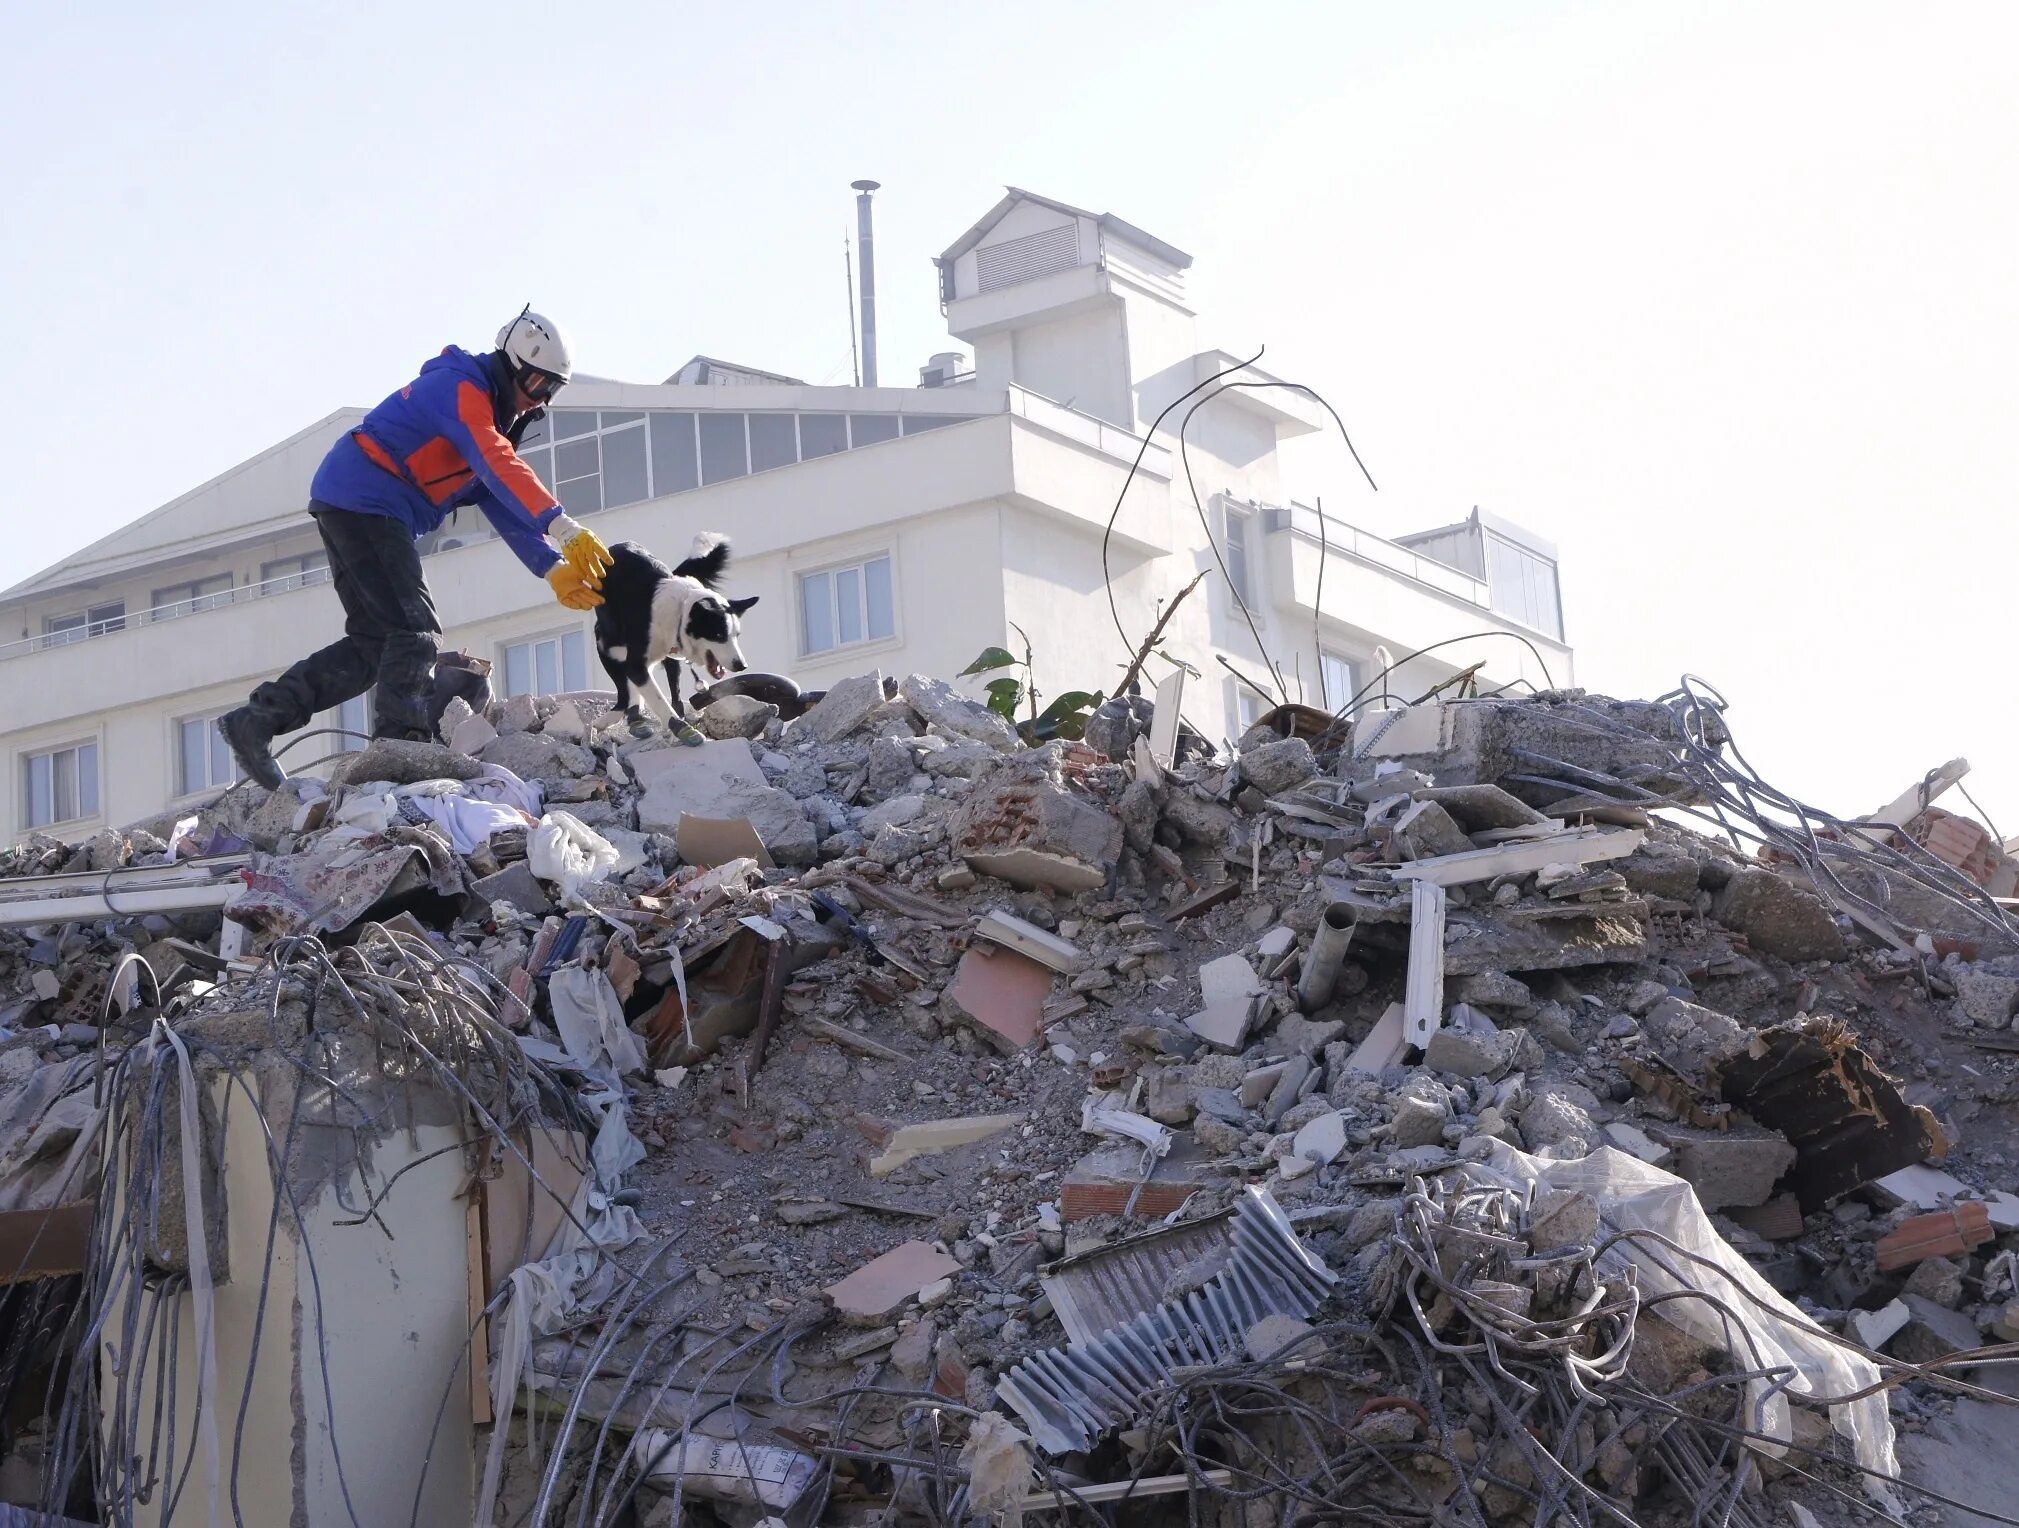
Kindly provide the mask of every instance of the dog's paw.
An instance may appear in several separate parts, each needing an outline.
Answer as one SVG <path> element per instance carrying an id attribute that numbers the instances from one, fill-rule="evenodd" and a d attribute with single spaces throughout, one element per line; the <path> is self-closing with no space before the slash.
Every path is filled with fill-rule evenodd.
<path id="1" fill-rule="evenodd" d="M 634 739 L 644 740 L 654 736 L 656 729 L 655 723 L 641 712 L 627 713 L 626 719 L 629 732 Z"/>
<path id="2" fill-rule="evenodd" d="M 674 734 L 683 745 L 691 747 L 702 747 L 707 741 L 705 736 L 689 723 L 679 720 L 673 725 Z"/>

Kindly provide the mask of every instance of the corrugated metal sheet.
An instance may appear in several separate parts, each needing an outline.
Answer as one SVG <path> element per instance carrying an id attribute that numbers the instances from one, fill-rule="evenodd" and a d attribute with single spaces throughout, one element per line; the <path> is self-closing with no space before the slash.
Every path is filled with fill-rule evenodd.
<path id="1" fill-rule="evenodd" d="M 1182 1278 L 1206 1259 L 1226 1252 L 1233 1244 L 1232 1212 L 1158 1230 L 1101 1248 L 1054 1266 L 1041 1281 L 1071 1341 L 1086 1343 L 1166 1300 Z"/>
<path id="2" fill-rule="evenodd" d="M 1222 1362 L 1241 1351 L 1248 1330 L 1268 1314 L 1311 1315 L 1337 1278 L 1300 1240 L 1277 1204 L 1265 1191 L 1253 1188 L 1231 1216 L 1231 1245 L 1226 1268 L 1204 1285 L 1180 1298 L 1144 1308 L 1132 1319 L 1093 1338 L 1033 1355 L 1002 1378 L 997 1393 L 1025 1422 L 1034 1441 L 1050 1455 L 1082 1450 L 1139 1414 L 1146 1396 L 1166 1382 L 1175 1367 Z"/>
<path id="3" fill-rule="evenodd" d="M 1078 264 L 1078 226 L 1076 221 L 994 245 L 983 246 L 976 251 L 977 291 L 988 292 L 1072 268 Z"/>

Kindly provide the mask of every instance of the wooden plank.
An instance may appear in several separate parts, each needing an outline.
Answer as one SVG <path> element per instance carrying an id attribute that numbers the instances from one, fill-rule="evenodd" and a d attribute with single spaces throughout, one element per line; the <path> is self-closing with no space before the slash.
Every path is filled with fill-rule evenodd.
<path id="1" fill-rule="evenodd" d="M 1407 969 L 1404 1032 L 1410 1046 L 1425 1048 L 1443 1022 L 1444 944 L 1447 898 L 1444 884 L 1420 878 L 1412 883 L 1412 915 Z"/>
<path id="2" fill-rule="evenodd" d="M 1508 844 L 1422 860 L 1398 866 L 1390 872 L 1394 879 L 1433 883 L 1441 887 L 1472 884 L 1501 876 L 1533 873 L 1553 864 L 1581 865 L 1622 857 L 1635 851 L 1645 841 L 1643 832 L 1633 829 L 1594 829 L 1575 831 L 1534 841 Z"/>
<path id="3" fill-rule="evenodd" d="M 898 1064 L 909 1065 L 914 1059 L 901 1052 L 825 1019 L 814 1017 L 799 1019 L 798 1024 L 802 1031 L 873 1058 Z"/>
<path id="4" fill-rule="evenodd" d="M 1071 1497 L 1048 1490 L 1030 1492 L 1013 1506 L 1015 1511 L 1074 1510 L 1075 1498 L 1088 1503 L 1105 1503 L 1187 1492 L 1196 1483 L 1223 1488 L 1231 1487 L 1233 1478 L 1231 1470 L 1222 1468 L 1202 1471 L 1195 1478 L 1180 1474 L 1075 1486 Z"/>

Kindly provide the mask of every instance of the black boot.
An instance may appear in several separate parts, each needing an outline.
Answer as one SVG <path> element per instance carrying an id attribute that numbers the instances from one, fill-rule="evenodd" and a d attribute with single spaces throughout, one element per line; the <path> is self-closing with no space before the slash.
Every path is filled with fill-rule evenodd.
<path id="1" fill-rule="evenodd" d="M 240 768 L 247 777 L 270 791 L 278 789 L 287 778 L 269 750 L 276 731 L 268 718 L 250 705 L 237 708 L 218 718 L 217 726 Z"/>

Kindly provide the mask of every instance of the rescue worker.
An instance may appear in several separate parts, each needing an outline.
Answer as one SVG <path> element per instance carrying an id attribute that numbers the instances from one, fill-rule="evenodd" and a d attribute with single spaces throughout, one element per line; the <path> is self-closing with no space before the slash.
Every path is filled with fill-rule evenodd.
<path id="1" fill-rule="evenodd" d="M 516 450 L 517 442 L 572 374 L 568 344 L 552 321 L 527 308 L 498 333 L 495 351 L 474 355 L 450 345 L 331 448 L 312 481 L 309 508 L 327 550 L 330 574 L 346 617 L 345 635 L 254 690 L 247 704 L 220 717 L 218 727 L 245 775 L 272 790 L 286 777 L 270 751 L 274 738 L 306 726 L 313 716 L 376 687 L 373 737 L 426 740 L 434 736 L 429 707 L 441 628 L 415 543 L 459 507 L 479 508 L 531 573 L 547 578 L 561 604 L 574 611 L 595 608 L 610 554 L 597 536 L 569 517 Z"/>

